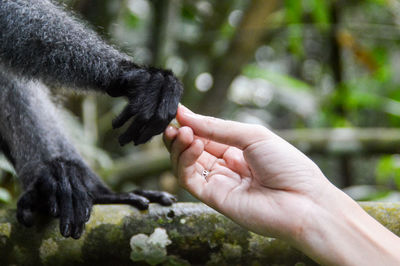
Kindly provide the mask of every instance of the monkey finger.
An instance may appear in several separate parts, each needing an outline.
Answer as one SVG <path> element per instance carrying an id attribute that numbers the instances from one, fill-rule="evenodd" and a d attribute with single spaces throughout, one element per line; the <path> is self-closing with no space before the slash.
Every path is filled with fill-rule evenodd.
<path id="1" fill-rule="evenodd" d="M 183 89 L 179 81 L 173 76 L 171 72 L 166 71 L 165 75 L 166 75 L 164 84 L 163 85 L 160 97 L 161 97 L 160 103 L 157 107 L 155 114 L 150 118 L 150 123 L 146 123 L 145 128 L 142 132 L 139 137 L 135 139 L 135 143 L 139 144 L 148 141 L 152 137 L 159 134 L 163 132 L 170 122 L 174 119 L 176 115 L 180 97 L 180 95 Z"/>
<path id="2" fill-rule="evenodd" d="M 155 119 L 157 118 L 152 118 L 149 122 L 149 123 L 144 124 L 142 129 L 140 130 L 139 134 L 135 135 L 134 140 L 135 145 L 143 144 L 149 140 L 154 136 L 159 134 L 162 133 L 169 123 L 169 121 L 165 120 Z"/>
<path id="3" fill-rule="evenodd" d="M 41 174 L 41 178 L 40 178 L 38 183 L 36 185 L 41 184 L 39 187 L 39 192 L 40 198 L 44 198 L 46 202 L 46 213 L 48 213 L 52 216 L 54 217 L 58 217 L 59 215 L 59 210 L 57 198 L 56 194 L 57 190 L 57 185 L 56 181 L 55 181 L 47 170 L 44 170 Z"/>
<path id="4" fill-rule="evenodd" d="M 34 222 L 35 216 L 31 209 L 27 208 L 19 208 L 21 209 L 17 210 L 17 218 L 20 223 L 28 227 L 29 227 L 33 226 Z"/>
<path id="5" fill-rule="evenodd" d="M 128 195 L 126 201 L 125 199 L 123 203 L 132 205 L 133 206 L 134 206 L 140 210 L 144 210 L 148 209 L 150 201 L 146 198 L 142 196 L 134 194 L 135 193 L 128 193 Z"/>
<path id="6" fill-rule="evenodd" d="M 81 180 L 86 177 L 84 172 L 74 167 L 72 167 L 67 170 L 72 192 L 72 198 L 74 219 L 72 223 L 71 232 L 71 237 L 75 239 L 79 239 L 84 229 L 85 223 L 87 219 L 87 210 L 91 204 L 91 200 L 86 190 L 86 188 L 83 184 Z"/>
<path id="7" fill-rule="evenodd" d="M 163 195 L 159 198 L 153 202 L 158 203 L 163 206 L 170 206 L 174 203 L 177 202 L 177 198 L 175 196 L 171 195 L 168 192 L 168 195 Z M 165 191 L 164 193 L 166 193 Z"/>
<path id="8" fill-rule="evenodd" d="M 128 104 L 123 110 L 117 117 L 113 119 L 112 124 L 113 129 L 119 128 L 123 126 L 126 122 L 136 114 L 135 110 L 129 102 Z"/>
<path id="9" fill-rule="evenodd" d="M 114 194 L 104 194 L 96 195 L 94 199 L 94 204 L 129 204 L 139 209 L 140 210 L 144 210 L 148 209 L 149 204 L 149 200 L 142 196 L 131 193 L 116 194 L 112 193 Z"/>
<path id="10" fill-rule="evenodd" d="M 164 78 L 161 72 L 155 72 L 151 74 L 150 79 L 148 83 L 144 83 L 136 84 L 135 92 L 135 96 L 130 98 L 129 105 L 131 109 L 136 110 L 134 112 L 137 116 L 134 121 L 149 121 L 150 119 L 155 113 L 157 109 L 160 95 L 160 87 L 159 89 L 160 84 L 163 84 Z"/>
<path id="11" fill-rule="evenodd" d="M 85 196 L 86 193 L 82 193 L 84 192 L 77 190 L 79 191 L 74 191 L 73 199 L 74 211 L 74 221 L 72 225 L 71 234 L 72 238 L 77 239 L 79 239 L 84 229 L 86 221 L 87 221 L 87 212 L 88 206 L 86 206 L 86 202 L 88 202 L 88 200 Z"/>
<path id="12" fill-rule="evenodd" d="M 49 210 L 49 214 L 53 217 L 59 217 L 60 213 L 60 212 L 56 195 L 56 193 L 52 194 L 51 194 L 48 199 Z"/>
<path id="13" fill-rule="evenodd" d="M 144 123 L 140 122 L 138 118 L 135 118 L 135 119 L 132 123 L 126 130 L 123 134 L 120 135 L 118 139 L 121 146 L 123 146 L 128 143 L 134 140 L 134 135 L 138 134 L 137 131 L 141 131 L 140 130 L 143 126 Z"/>
<path id="14" fill-rule="evenodd" d="M 87 193 L 86 196 L 86 198 L 83 211 L 84 213 L 84 221 L 85 223 L 89 221 L 90 218 L 93 205 L 93 199 L 91 195 Z"/>
<path id="15" fill-rule="evenodd" d="M 176 197 L 169 193 L 161 191 L 147 190 L 142 190 L 138 189 L 131 192 L 135 194 L 142 196 L 146 198 L 151 202 L 154 203 L 158 203 L 164 206 L 169 206 L 173 204 L 173 203 L 177 201 Z"/>
<path id="16" fill-rule="evenodd" d="M 28 227 L 31 227 L 34 223 L 34 213 L 33 213 L 35 205 L 37 199 L 37 195 L 35 190 L 31 189 L 32 190 L 28 190 L 22 195 L 17 204 L 17 220 L 22 224 Z"/>
<path id="17" fill-rule="evenodd" d="M 176 89 L 175 87 L 180 84 L 172 74 L 167 71 L 161 74 L 161 72 L 154 74 L 150 83 L 150 87 L 154 87 L 155 89 L 150 91 L 154 94 L 152 95 L 148 95 L 141 104 L 143 109 L 137 118 L 134 123 L 138 121 L 138 122 L 143 125 L 135 127 L 133 140 L 136 146 L 146 142 L 156 135 L 162 133 L 173 118 L 175 117 L 180 96 L 182 89 L 180 88 Z M 156 101 L 161 103 L 159 104 L 149 103 L 148 100 L 155 98 L 160 98 Z M 156 88 L 161 85 L 161 88 Z"/>
<path id="18" fill-rule="evenodd" d="M 119 140 L 121 145 L 123 145 L 133 140 L 135 146 L 144 143 L 139 141 L 141 136 L 148 126 L 154 126 L 154 123 L 158 122 L 154 119 L 150 119 L 152 118 L 147 116 L 149 115 L 137 115 L 132 123 L 124 133 L 120 136 Z"/>
<path id="19" fill-rule="evenodd" d="M 60 182 L 58 188 L 57 197 L 60 204 L 60 230 L 61 234 L 65 237 L 67 237 L 71 236 L 72 224 L 74 220 L 72 197 L 72 195 L 71 186 L 66 176 L 62 175 L 60 178 Z"/>
<path id="20" fill-rule="evenodd" d="M 176 116 L 179 103 L 180 99 L 180 97 L 183 91 L 183 87 L 179 80 L 170 73 L 166 79 L 167 80 L 166 84 L 163 88 L 161 97 L 165 100 L 160 102 L 160 104 L 158 108 L 159 112 L 161 112 L 167 114 L 168 118 L 169 122 L 170 121 Z"/>

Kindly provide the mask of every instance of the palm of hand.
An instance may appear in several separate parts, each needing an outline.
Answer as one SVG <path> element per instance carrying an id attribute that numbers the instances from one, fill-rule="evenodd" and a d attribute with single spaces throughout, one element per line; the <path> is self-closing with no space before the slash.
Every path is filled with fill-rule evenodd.
<path id="1" fill-rule="evenodd" d="M 298 212 L 307 211 L 308 205 L 309 193 L 316 193 L 312 190 L 315 174 L 320 171 L 310 160 L 292 146 L 279 138 L 261 141 L 248 146 L 244 151 L 237 148 L 220 144 L 213 142 L 209 142 L 204 146 L 204 150 L 190 171 L 189 175 L 196 175 L 207 180 L 198 192 L 201 199 L 211 206 L 217 209 L 226 215 L 256 232 L 273 236 L 285 237 L 281 232 L 276 231 L 275 227 L 282 231 L 282 221 L 287 220 L 282 216 L 292 213 L 295 217 Z M 209 172 L 207 177 L 201 176 L 204 169 Z M 287 228 L 297 228 L 288 223 Z M 302 206 L 301 210 L 298 206 Z"/>

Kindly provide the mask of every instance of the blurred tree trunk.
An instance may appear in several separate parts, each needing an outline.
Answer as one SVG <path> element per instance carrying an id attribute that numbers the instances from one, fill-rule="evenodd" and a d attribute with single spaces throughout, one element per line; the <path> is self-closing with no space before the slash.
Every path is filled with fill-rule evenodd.
<path id="1" fill-rule="evenodd" d="M 215 40 L 219 37 L 221 29 L 226 22 L 231 11 L 232 5 L 231 1 L 213 1 L 213 12 L 210 14 L 204 15 L 202 24 L 201 25 L 201 33 L 197 40 L 194 44 L 190 43 L 190 44 L 181 42 L 179 48 L 183 57 L 187 63 L 187 70 L 185 75 L 183 78 L 183 82 L 185 86 L 185 92 L 181 101 L 192 108 L 198 106 L 203 95 L 204 94 L 196 89 L 194 81 L 197 76 L 204 70 L 202 65 L 206 65 L 206 71 L 209 71 L 215 58 L 215 52 L 212 50 L 215 44 Z"/>
<path id="2" fill-rule="evenodd" d="M 331 6 L 331 20 L 332 18 L 330 35 L 331 43 L 331 64 L 335 86 L 337 93 L 337 97 L 341 100 L 336 103 L 335 110 L 337 114 L 345 119 L 347 117 L 347 113 L 344 104 L 343 106 L 343 101 L 348 93 L 347 91 L 347 87 L 342 84 L 343 80 L 341 58 L 341 49 L 339 44 L 338 35 L 338 31 L 340 11 L 340 7 L 338 1 L 332 1 Z M 343 187 L 347 187 L 352 184 L 351 159 L 348 155 L 344 155 L 339 158 L 340 167 L 340 171 L 342 182 Z"/>
<path id="3" fill-rule="evenodd" d="M 152 53 L 151 62 L 150 64 L 159 67 L 164 67 L 166 57 L 172 52 L 171 49 L 174 33 L 174 23 L 170 20 L 173 20 L 177 15 L 178 0 L 171 0 L 167 1 L 163 0 L 151 0 L 150 2 L 152 5 L 153 14 L 152 19 L 151 32 L 148 45 Z"/>
<path id="4" fill-rule="evenodd" d="M 121 8 L 122 0 L 74 0 L 71 5 L 73 9 L 80 13 L 84 18 L 92 24 L 97 32 L 103 36 L 107 36 L 107 32 L 111 23 L 115 18 Z"/>
<path id="5" fill-rule="evenodd" d="M 206 92 L 200 104 L 196 109 L 201 112 L 210 115 L 218 115 L 223 109 L 227 96 L 230 85 L 234 78 L 240 73 L 242 66 L 248 62 L 252 57 L 260 42 L 266 33 L 268 26 L 266 22 L 268 18 L 280 5 L 280 1 L 276 0 L 267 1 L 263 0 L 252 0 L 245 11 L 241 20 L 225 54 L 215 60 L 212 66 L 211 73 L 214 83 L 210 90 Z"/>

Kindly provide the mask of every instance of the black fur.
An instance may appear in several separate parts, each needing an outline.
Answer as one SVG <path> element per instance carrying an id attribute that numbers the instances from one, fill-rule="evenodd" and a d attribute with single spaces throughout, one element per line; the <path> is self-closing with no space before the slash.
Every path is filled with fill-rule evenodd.
<path id="1" fill-rule="evenodd" d="M 92 31 L 60 7 L 47 0 L 1 0 L 0 8 L 0 147 L 7 156 L 12 161 L 24 187 L 24 192 L 18 203 L 17 217 L 20 222 L 27 226 L 33 225 L 36 212 L 43 213 L 60 218 L 60 230 L 63 236 L 79 238 L 90 213 L 93 204 L 120 203 L 130 204 L 140 209 L 147 209 L 149 202 L 157 202 L 164 205 L 169 205 L 176 201 L 174 197 L 164 192 L 139 190 L 124 194 L 116 194 L 106 187 L 86 164 L 66 136 L 57 111 L 48 96 L 45 84 L 57 85 L 77 89 L 92 89 L 105 92 L 114 97 L 127 97 L 128 103 L 125 109 L 113 122 L 114 129 L 120 127 L 133 117 L 133 122 L 119 138 L 121 145 L 132 141 L 136 144 L 144 143 L 157 134 L 161 133 L 175 115 L 178 103 L 183 90 L 181 84 L 170 71 L 153 68 L 140 67 L 133 63 L 130 58 L 104 42 Z"/>
<path id="2" fill-rule="evenodd" d="M 145 142 L 155 135 L 161 133 L 176 114 L 177 105 L 183 90 L 182 85 L 174 75 L 169 71 L 153 68 L 140 67 L 133 63 L 129 57 L 107 44 L 91 30 L 58 6 L 47 0 L 1 0 L 0 5 L 0 62 L 16 74 L 31 79 L 37 79 L 47 84 L 54 84 L 79 89 L 92 89 L 106 92 L 110 95 L 116 97 L 123 96 L 128 98 L 129 103 L 124 111 L 115 121 L 114 126 L 119 127 L 135 115 L 134 121 L 129 128 L 120 138 L 120 143 L 125 144 L 132 141 L 137 145 Z"/>

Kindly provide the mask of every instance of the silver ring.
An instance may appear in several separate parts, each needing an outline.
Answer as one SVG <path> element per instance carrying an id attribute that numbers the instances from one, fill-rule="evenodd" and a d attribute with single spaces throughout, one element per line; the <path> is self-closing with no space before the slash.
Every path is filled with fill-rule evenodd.
<path id="1" fill-rule="evenodd" d="M 209 174 L 210 173 L 206 170 L 203 170 L 202 175 L 205 179 L 206 179 Z"/>

